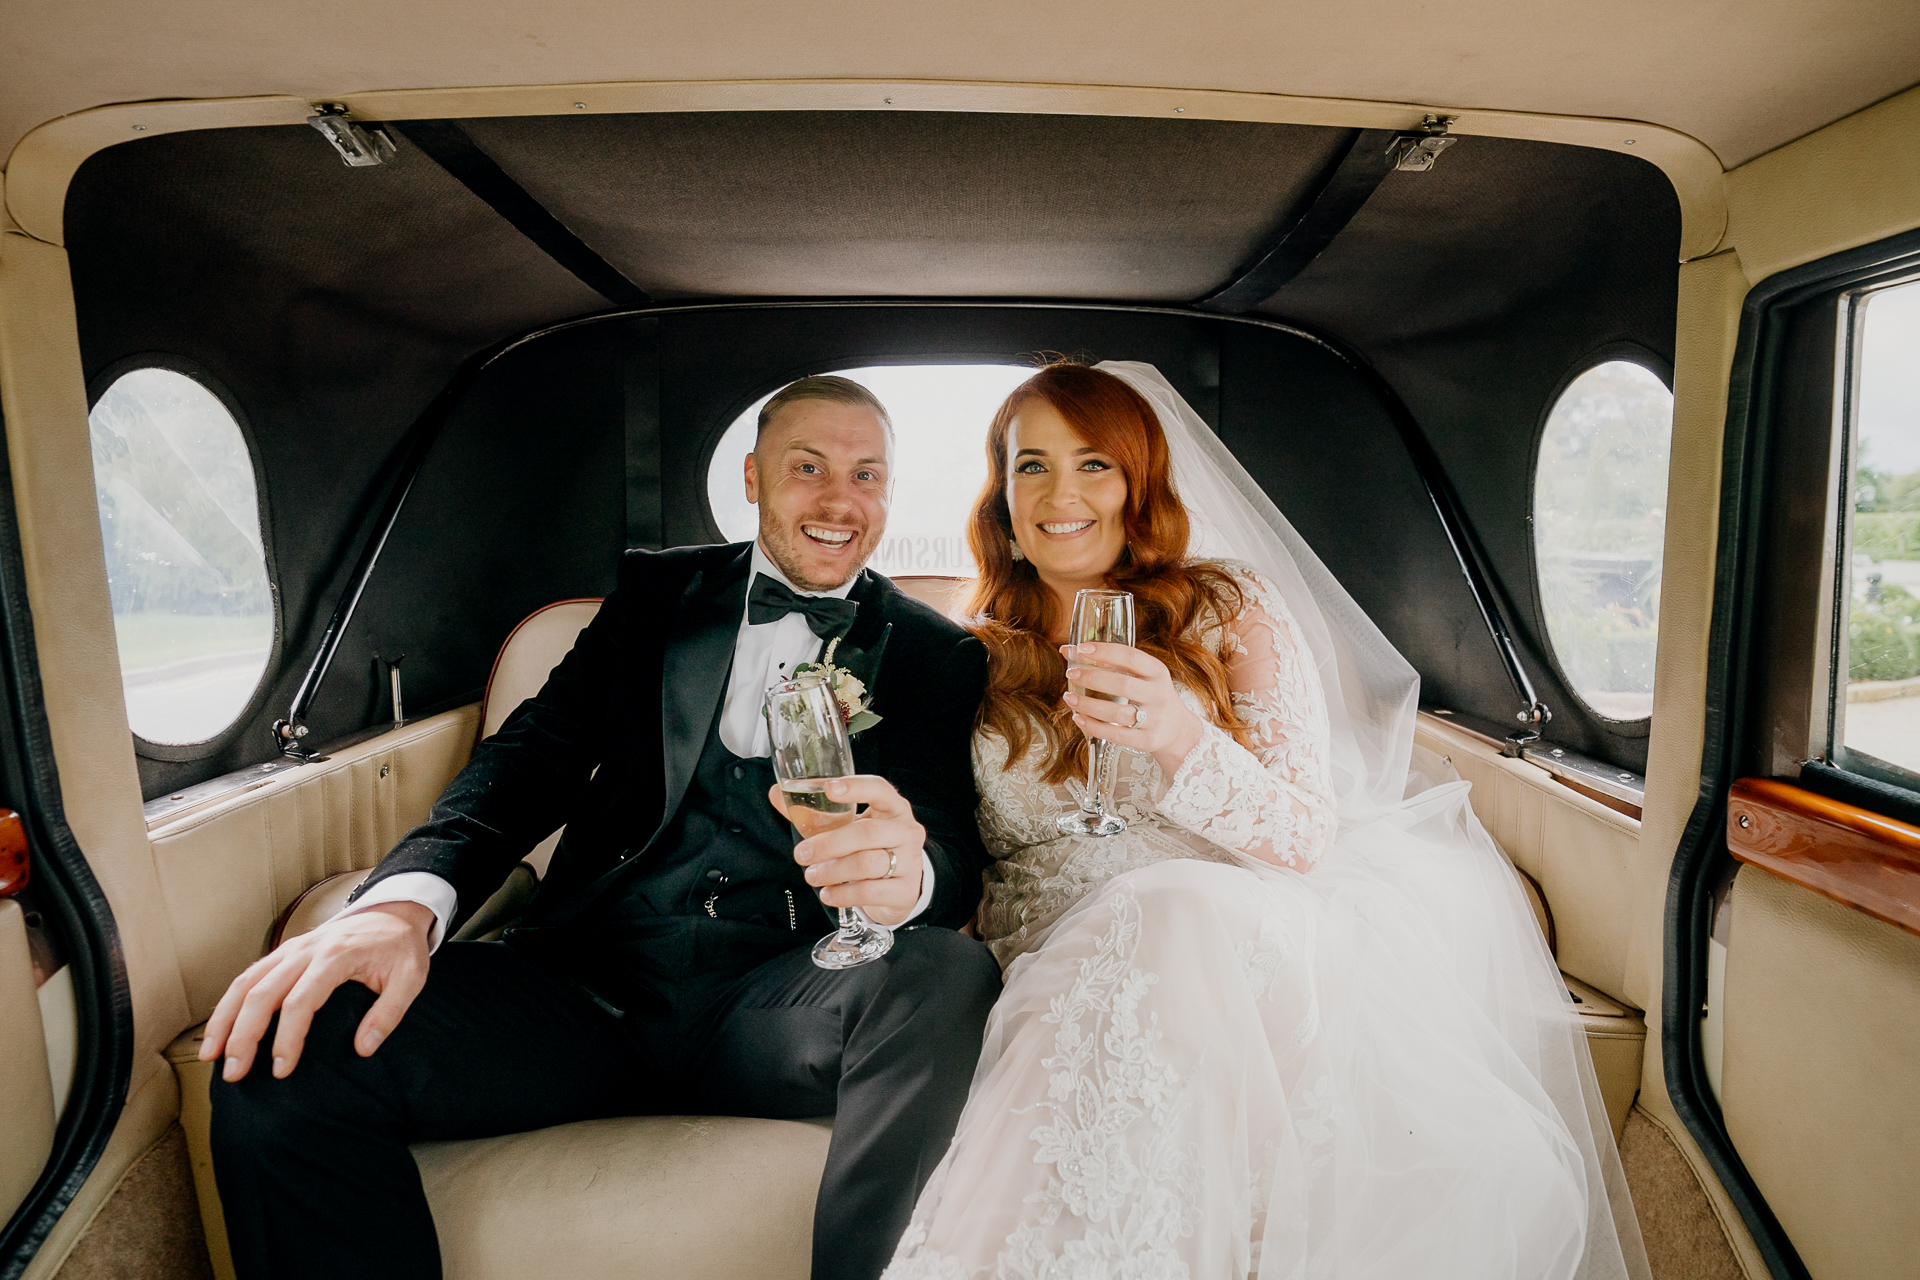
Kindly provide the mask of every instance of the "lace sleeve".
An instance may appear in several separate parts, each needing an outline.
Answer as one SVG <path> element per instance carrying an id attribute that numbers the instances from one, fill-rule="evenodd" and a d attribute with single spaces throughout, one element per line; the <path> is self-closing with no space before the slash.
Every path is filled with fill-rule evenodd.
<path id="1" fill-rule="evenodd" d="M 1156 805 L 1165 817 L 1217 845 L 1244 856 L 1303 870 L 1317 860 L 1334 830 L 1335 814 L 1327 766 L 1329 728 L 1321 683 L 1291 615 L 1272 583 L 1247 569 L 1237 571 L 1246 602 L 1227 629 L 1231 697 L 1237 713 L 1250 728 L 1251 752 L 1220 727 L 1209 723 Z"/>

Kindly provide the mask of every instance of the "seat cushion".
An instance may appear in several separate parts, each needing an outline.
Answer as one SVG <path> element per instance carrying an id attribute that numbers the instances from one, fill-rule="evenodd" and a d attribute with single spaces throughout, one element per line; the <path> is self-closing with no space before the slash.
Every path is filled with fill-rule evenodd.
<path id="1" fill-rule="evenodd" d="M 530 1276 L 602 1277 L 657 1276 L 685 1280 L 726 1277 L 805 1280 L 810 1271 L 813 1210 L 831 1131 L 827 1123 L 720 1117 L 639 1117 L 590 1121 L 490 1139 L 420 1144 L 414 1148 L 442 1247 L 446 1280 L 522 1280 Z"/>
<path id="2" fill-rule="evenodd" d="M 599 612 L 600 599 L 564 600 L 541 608 L 523 620 L 506 639 L 496 659 L 483 696 L 480 738 L 491 737 L 522 702 L 537 693 L 554 667 L 568 654 L 581 632 Z"/>
<path id="3" fill-rule="evenodd" d="M 414 1148 L 443 1252 L 445 1280 L 511 1280 L 550 1275 L 589 1280 L 661 1275 L 676 1280 L 806 1280 L 809 1271 L 813 1209 L 830 1135 L 830 1121 L 792 1121 L 726 1117 L 639 1117 L 590 1121 L 490 1139 L 416 1144 Z M 217 1277 L 233 1277 L 224 1218 L 212 1172 L 208 1094 L 214 1064 L 198 1060 L 202 1028 L 194 1028 L 177 1039 L 166 1053 L 181 1081 L 182 1113 L 208 1245 Z"/>
<path id="4" fill-rule="evenodd" d="M 890 577 L 893 584 L 904 593 L 945 615 L 952 616 L 965 602 L 966 596 L 973 583 L 973 579 L 950 576 L 930 575 L 903 575 Z"/>

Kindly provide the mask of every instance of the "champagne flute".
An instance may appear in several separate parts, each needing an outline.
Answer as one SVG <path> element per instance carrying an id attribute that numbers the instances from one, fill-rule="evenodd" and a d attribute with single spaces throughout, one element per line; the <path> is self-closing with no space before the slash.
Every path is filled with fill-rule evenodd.
<path id="1" fill-rule="evenodd" d="M 1119 751 L 1117 744 L 1089 735 L 1090 748 L 1088 780 L 1078 811 L 1060 816 L 1056 822 L 1060 830 L 1069 834 L 1106 837 L 1119 834 L 1128 828 L 1124 819 L 1109 811 Z M 1133 646 L 1135 638 L 1134 599 L 1130 592 L 1110 589 L 1082 589 L 1076 593 L 1069 630 L 1069 644 L 1112 643 Z M 1128 699 L 1074 685 L 1071 690 L 1081 697 L 1128 703 Z"/>
<path id="2" fill-rule="evenodd" d="M 856 804 L 830 799 L 826 789 L 829 780 L 851 776 L 855 771 L 846 723 L 826 681 L 818 676 L 804 676 L 776 684 L 768 690 L 762 708 L 769 727 L 773 767 L 787 807 L 787 818 L 803 839 L 844 826 L 856 817 Z M 828 970 L 847 969 L 882 957 L 893 945 L 891 932 L 874 927 L 856 908 L 839 908 L 840 929 L 817 942 L 812 951 L 813 963 Z"/>

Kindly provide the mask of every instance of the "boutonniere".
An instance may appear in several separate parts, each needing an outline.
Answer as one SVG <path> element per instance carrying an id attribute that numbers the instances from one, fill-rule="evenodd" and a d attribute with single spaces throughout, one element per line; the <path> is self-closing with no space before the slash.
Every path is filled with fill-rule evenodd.
<path id="1" fill-rule="evenodd" d="M 867 682 L 849 668 L 857 651 L 851 651 L 848 665 L 836 665 L 835 657 L 841 643 L 841 637 L 836 637 L 829 643 L 819 662 L 798 664 L 794 669 L 795 676 L 817 674 L 825 679 L 846 724 L 850 737 L 878 724 L 883 718 L 870 709 L 871 695 Z M 877 667 L 879 650 L 884 648 L 884 637 L 873 656 L 873 665 Z M 875 672 L 869 670 L 867 676 L 869 681 Z"/>

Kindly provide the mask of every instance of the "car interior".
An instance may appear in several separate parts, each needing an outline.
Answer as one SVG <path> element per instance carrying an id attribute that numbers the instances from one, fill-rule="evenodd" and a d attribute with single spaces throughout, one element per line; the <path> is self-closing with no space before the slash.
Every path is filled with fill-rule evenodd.
<path id="1" fill-rule="evenodd" d="M 993 401 L 1048 355 L 1151 362 L 1175 385 L 1421 676 L 1419 743 L 1445 758 L 1525 887 L 1587 1039 L 1656 1278 L 1920 1276 L 1920 699 L 1920 417 L 1920 11 L 1894 0 L 1802 7 L 1766 0 L 1727 21 L 1635 2 L 1592 11 L 1474 3 L 1446 17 L 1390 0 L 1358 13 L 1063 6 L 1058 20 L 1000 3 L 922 17 L 853 4 L 777 15 L 746 6 L 380 11 L 364 4 L 299 16 L 208 0 L 172 17 L 116 2 L 11 14 L 0 88 L 0 703 L 0 1278 L 233 1276 L 211 1163 L 201 1028 L 236 973 L 329 916 L 567 650 L 611 588 L 622 551 L 739 540 L 737 423 L 804 374 L 880 370 L 901 437 L 931 460 L 902 485 L 876 571 L 958 617 L 972 564 L 959 544 Z M 416 1149 L 449 1276 L 804 1277 L 830 1121 L 647 1115 Z M 556 832 L 456 934 L 495 937 L 536 889 Z M 949 374 L 981 389 L 964 413 Z"/>

